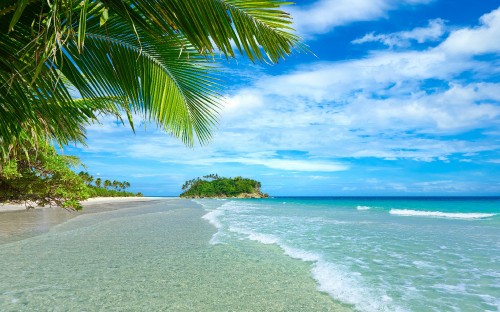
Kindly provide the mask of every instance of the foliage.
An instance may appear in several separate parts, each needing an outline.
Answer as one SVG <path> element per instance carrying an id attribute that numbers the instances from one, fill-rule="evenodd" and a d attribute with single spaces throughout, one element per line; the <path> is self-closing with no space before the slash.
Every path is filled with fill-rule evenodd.
<path id="1" fill-rule="evenodd" d="M 234 58 L 237 51 L 255 61 L 266 61 L 274 63 L 290 54 L 294 47 L 302 48 L 298 37 L 290 32 L 291 17 L 279 8 L 288 3 L 281 0 L 116 0 L 2 0 L 0 6 L 0 159 L 15 157 L 11 153 L 16 143 L 25 149 L 36 147 L 39 142 L 55 140 L 60 146 L 72 141 L 85 142 L 84 127 L 93 122 L 102 114 L 113 114 L 120 117 L 124 111 L 133 128 L 132 113 L 138 113 L 189 145 L 193 144 L 195 137 L 203 144 L 210 139 L 221 100 L 221 86 L 214 72 L 212 57 L 217 53 L 227 58 Z"/>
<path id="2" fill-rule="evenodd" d="M 89 196 L 92 197 L 121 197 L 140 196 L 144 196 L 140 193 L 127 192 L 126 189 L 130 187 L 131 185 L 128 181 L 121 181 L 105 179 L 103 182 L 101 178 L 96 178 L 96 179 L 87 172 L 82 171 L 77 174 L 84 182 L 88 188 Z"/>
<path id="3" fill-rule="evenodd" d="M 230 178 L 218 177 L 220 176 L 212 174 L 203 177 L 203 179 L 199 178 L 186 181 L 182 187 L 183 193 L 179 196 L 184 197 L 235 197 L 241 194 L 245 194 L 260 193 L 261 183 L 255 180 L 240 177 Z"/>
<path id="4" fill-rule="evenodd" d="M 101 188 L 97 187 L 93 186 L 95 187 L 90 187 L 88 191 L 90 195 L 90 197 L 136 197 L 134 196 L 143 197 L 142 193 L 138 193 L 128 192 L 124 190 L 106 189 L 101 187 Z"/>
<path id="5" fill-rule="evenodd" d="M 35 147 L 16 151 L 16 158 L 0 161 L 0 203 L 7 202 L 24 204 L 28 209 L 37 206 L 56 206 L 77 211 L 82 208 L 80 201 L 93 197 L 101 196 L 106 197 L 141 196 L 143 195 L 124 191 L 131 185 L 126 181 L 106 180 L 104 184 L 109 186 L 103 188 L 92 184 L 94 179 L 91 175 L 85 172 L 76 173 L 71 169 L 81 164 L 76 157 L 59 155 L 49 143 L 40 143 Z"/>
<path id="6" fill-rule="evenodd" d="M 27 150 L 27 154 L 22 152 L 18 153 L 16 159 L 12 159 L 4 162 L 0 162 L 0 202 L 6 202 L 21 203 L 25 204 L 27 208 L 49 205 L 78 210 L 82 208 L 79 202 L 89 197 L 88 189 L 81 178 L 71 170 L 71 167 L 77 163 L 75 158 L 67 156 L 58 155 L 53 147 L 48 144 L 40 145 L 35 149 L 33 148 Z"/>

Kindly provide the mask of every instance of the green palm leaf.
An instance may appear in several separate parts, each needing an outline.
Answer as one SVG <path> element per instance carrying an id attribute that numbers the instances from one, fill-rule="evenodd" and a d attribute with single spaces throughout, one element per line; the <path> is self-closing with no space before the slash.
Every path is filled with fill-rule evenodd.
<path id="1" fill-rule="evenodd" d="M 0 9 L 0 149 L 4 158 L 14 145 L 27 140 L 32 143 L 42 139 L 52 139 L 63 145 L 70 141 L 84 141 L 84 127 L 95 121 L 99 114 L 139 113 L 190 146 L 197 140 L 203 143 L 208 142 L 217 120 L 217 112 L 223 100 L 220 95 L 221 85 L 216 76 L 217 71 L 208 55 L 218 52 L 227 57 L 235 57 L 233 46 L 252 60 L 276 62 L 292 52 L 293 47 L 303 48 L 298 37 L 290 32 L 291 18 L 279 8 L 286 3 L 280 0 L 199 0 L 195 1 L 175 0 L 87 0 L 83 1 L 65 0 L 52 1 L 50 5 L 41 0 L 5 0 Z"/>

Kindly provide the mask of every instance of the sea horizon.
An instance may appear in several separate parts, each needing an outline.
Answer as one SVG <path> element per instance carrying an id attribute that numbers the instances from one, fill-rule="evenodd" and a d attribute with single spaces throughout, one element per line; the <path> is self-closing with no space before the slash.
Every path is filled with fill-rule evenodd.
<path id="1" fill-rule="evenodd" d="M 456 198 L 462 199 L 473 198 L 486 198 L 484 199 L 496 198 L 500 199 L 500 195 L 276 195 L 278 196 L 269 195 L 269 198 L 260 198 L 264 200 L 271 198 L 355 198 L 353 199 L 360 198 L 399 198 L 451 198 L 449 199 Z M 179 195 L 144 195 L 144 197 L 174 198 L 179 197 Z M 245 199 L 243 198 L 222 197 L 220 198 L 235 199 Z"/>

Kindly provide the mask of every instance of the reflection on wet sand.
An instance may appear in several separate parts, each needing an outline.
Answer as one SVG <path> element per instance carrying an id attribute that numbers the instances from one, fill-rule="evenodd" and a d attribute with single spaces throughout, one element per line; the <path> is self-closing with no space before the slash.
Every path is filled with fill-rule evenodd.
<path id="1" fill-rule="evenodd" d="M 0 244 L 6 243 L 19 240 L 47 232 L 54 226 L 73 218 L 85 214 L 116 210 L 124 207 L 124 202 L 127 202 L 127 206 L 136 202 L 145 201 L 151 201 L 155 198 L 111 198 L 107 199 L 100 199 L 92 200 L 83 203 L 84 209 L 78 212 L 74 211 L 70 211 L 57 207 L 35 208 L 35 209 L 12 211 L 2 211 L 0 204 Z"/>

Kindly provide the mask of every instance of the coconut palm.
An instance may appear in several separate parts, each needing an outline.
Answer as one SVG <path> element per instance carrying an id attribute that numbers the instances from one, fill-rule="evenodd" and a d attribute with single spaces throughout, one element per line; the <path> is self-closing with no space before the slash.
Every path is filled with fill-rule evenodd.
<path id="1" fill-rule="evenodd" d="M 112 186 L 112 182 L 110 180 L 106 179 L 103 183 L 103 187 L 106 189 L 107 189 Z"/>
<path id="2" fill-rule="evenodd" d="M 210 139 L 221 100 L 221 88 L 212 59 L 218 54 L 225 58 L 233 58 L 238 52 L 247 56 L 253 61 L 276 62 L 290 54 L 294 47 L 302 48 L 298 37 L 290 32 L 290 15 L 280 10 L 280 6 L 288 3 L 281 0 L 86 0 L 2 0 L 0 7 L 0 150 L 2 159 L 8 157 L 12 152 L 41 140 L 53 140 L 62 145 L 72 141 L 84 142 L 84 128 L 98 118 L 101 113 L 127 117 L 133 129 L 132 114 L 138 113 L 189 145 L 194 144 L 195 139 L 204 144 Z"/>
<path id="3" fill-rule="evenodd" d="M 123 183 L 123 188 L 124 190 L 130 187 L 131 186 L 130 182 L 126 181 L 121 182 Z"/>

